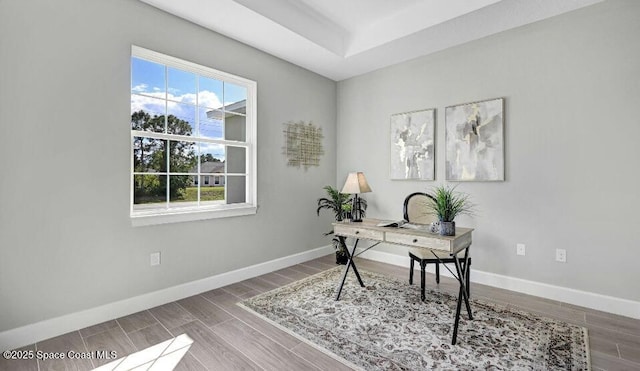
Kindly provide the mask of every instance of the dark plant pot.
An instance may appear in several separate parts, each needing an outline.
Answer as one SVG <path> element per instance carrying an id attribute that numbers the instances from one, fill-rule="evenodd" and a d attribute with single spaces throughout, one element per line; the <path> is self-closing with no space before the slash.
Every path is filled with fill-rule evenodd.
<path id="1" fill-rule="evenodd" d="M 337 250 L 335 254 L 336 256 L 336 264 L 345 265 L 346 265 L 348 261 L 348 257 L 345 253 L 338 251 Z"/>
<path id="2" fill-rule="evenodd" d="M 440 224 L 440 235 L 449 236 L 454 236 L 455 234 L 455 222 L 447 222 L 441 221 Z"/>

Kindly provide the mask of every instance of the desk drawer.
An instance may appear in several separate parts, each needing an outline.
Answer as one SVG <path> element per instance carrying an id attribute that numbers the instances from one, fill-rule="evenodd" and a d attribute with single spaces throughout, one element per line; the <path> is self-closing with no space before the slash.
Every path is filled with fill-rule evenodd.
<path id="1" fill-rule="evenodd" d="M 382 236 L 384 235 L 382 231 L 379 231 L 356 227 L 352 225 L 334 225 L 334 231 L 335 235 L 350 237 L 375 240 L 382 241 L 384 237 Z"/>
<path id="2" fill-rule="evenodd" d="M 434 249 L 447 251 L 447 252 L 451 251 L 450 246 L 450 241 L 426 236 L 419 236 L 403 234 L 399 233 L 387 232 L 386 235 L 386 242 L 418 247 L 422 247 Z"/>

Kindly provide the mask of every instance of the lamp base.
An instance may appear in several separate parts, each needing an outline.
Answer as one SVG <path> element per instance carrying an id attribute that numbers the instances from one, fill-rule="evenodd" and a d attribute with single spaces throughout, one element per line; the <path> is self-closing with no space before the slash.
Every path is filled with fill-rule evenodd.
<path id="1" fill-rule="evenodd" d="M 352 215 L 352 219 L 351 221 L 356 223 L 361 222 L 362 222 L 361 207 L 358 195 L 359 194 L 355 193 L 352 202 L 352 212 L 351 217 Z"/>

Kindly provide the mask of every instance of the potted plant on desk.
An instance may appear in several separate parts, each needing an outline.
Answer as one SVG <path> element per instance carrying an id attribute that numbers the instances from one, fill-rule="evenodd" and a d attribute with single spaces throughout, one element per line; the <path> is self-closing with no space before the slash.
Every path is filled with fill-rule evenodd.
<path id="1" fill-rule="evenodd" d="M 327 193 L 328 197 L 319 198 L 317 201 L 317 215 L 319 216 L 321 210 L 326 209 L 334 213 L 335 220 L 340 222 L 349 218 L 353 209 L 351 194 L 342 193 L 331 186 L 326 186 L 323 188 Z M 332 243 L 335 249 L 336 255 L 336 264 L 347 264 L 348 259 L 347 248 L 343 238 L 334 236 Z M 366 200 L 360 199 L 362 201 L 357 205 L 363 217 L 367 206 Z M 323 235 L 330 235 L 334 233 L 332 228 L 332 230 Z"/>
<path id="2" fill-rule="evenodd" d="M 343 220 L 347 222 L 350 222 L 352 219 L 352 205 L 351 203 L 347 203 L 342 205 L 343 216 Z"/>
<path id="3" fill-rule="evenodd" d="M 434 202 L 427 203 L 427 208 L 429 212 L 437 216 L 440 222 L 440 235 L 451 236 L 455 235 L 455 224 L 454 219 L 459 215 L 473 215 L 473 210 L 474 206 L 469 199 L 469 195 L 459 192 L 455 192 L 455 187 L 441 186 L 433 188 L 433 194 Z"/>

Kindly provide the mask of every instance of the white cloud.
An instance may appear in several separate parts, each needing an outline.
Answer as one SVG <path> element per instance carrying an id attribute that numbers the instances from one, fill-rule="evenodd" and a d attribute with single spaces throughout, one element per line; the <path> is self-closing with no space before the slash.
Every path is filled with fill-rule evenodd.
<path id="1" fill-rule="evenodd" d="M 137 111 L 141 109 L 145 109 L 150 108 L 150 110 L 155 111 L 157 107 L 164 107 L 164 102 L 152 98 L 165 99 L 164 92 L 145 92 L 147 86 L 144 83 L 131 89 L 135 92 L 144 92 L 145 96 L 133 94 L 131 98 L 132 106 L 132 111 Z M 202 91 L 198 94 L 197 101 L 199 106 L 209 108 L 219 108 L 223 106 L 219 98 L 215 93 L 208 91 Z M 169 93 L 165 97 L 169 100 L 168 104 L 169 108 L 174 108 L 177 106 L 176 102 L 195 105 L 196 103 L 196 94 L 190 94 L 176 95 Z"/>
<path id="2" fill-rule="evenodd" d="M 218 158 L 223 159 L 225 158 L 225 153 L 224 146 L 218 144 L 214 144 L 202 142 L 200 144 L 200 153 L 203 155 L 209 153 Z"/>
<path id="3" fill-rule="evenodd" d="M 207 154 L 211 154 L 213 157 L 218 159 L 224 162 L 226 158 L 224 146 L 215 144 L 205 143 L 201 142 L 200 145 L 200 155 L 203 156 Z"/>
<path id="4" fill-rule="evenodd" d="M 198 98 L 199 100 L 199 104 L 200 106 L 204 106 L 210 108 L 221 108 L 222 104 L 219 98 L 215 93 L 208 91 L 201 91 Z"/>
<path id="5" fill-rule="evenodd" d="M 134 94 L 131 95 L 131 112 L 136 112 L 142 110 L 157 114 L 164 114 L 165 106 L 164 100 L 160 99 L 155 99 L 152 97 L 164 98 L 164 93 L 148 93 L 149 96 L 145 96 Z"/>
<path id="6" fill-rule="evenodd" d="M 132 89 L 132 91 L 141 93 L 146 91 L 148 87 L 148 85 L 146 84 L 141 84 L 134 86 Z M 156 89 L 155 87 L 154 89 Z"/>
<path id="7" fill-rule="evenodd" d="M 202 111 L 196 112 L 194 106 L 196 102 L 196 95 L 192 94 L 174 95 L 170 93 L 165 95 L 165 92 L 144 92 L 145 95 L 131 94 L 131 112 L 136 112 L 142 110 L 154 115 L 163 115 L 165 112 L 165 104 L 169 113 L 188 121 L 195 126 L 195 115 L 204 114 Z M 223 105 L 215 93 L 208 91 L 201 91 L 198 96 L 198 102 L 200 107 L 206 107 L 205 111 L 211 108 L 219 108 Z M 201 131 L 203 136 L 219 138 L 222 134 L 222 129 L 219 123 L 205 122 L 203 120 Z"/>

